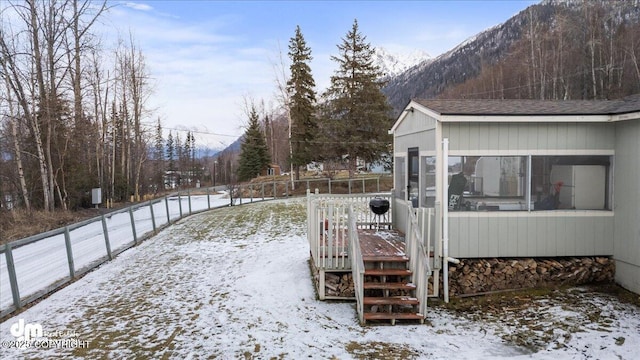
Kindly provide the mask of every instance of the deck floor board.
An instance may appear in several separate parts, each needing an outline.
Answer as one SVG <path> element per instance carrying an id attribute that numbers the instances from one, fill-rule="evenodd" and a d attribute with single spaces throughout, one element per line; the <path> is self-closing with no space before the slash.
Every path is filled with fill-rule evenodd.
<path id="1" fill-rule="evenodd" d="M 391 230 L 383 230 L 379 231 L 370 229 L 358 229 L 358 235 L 363 258 L 378 258 L 383 257 L 389 259 L 398 258 L 399 262 L 402 258 L 406 258 L 404 238 L 400 234 L 399 232 Z"/>

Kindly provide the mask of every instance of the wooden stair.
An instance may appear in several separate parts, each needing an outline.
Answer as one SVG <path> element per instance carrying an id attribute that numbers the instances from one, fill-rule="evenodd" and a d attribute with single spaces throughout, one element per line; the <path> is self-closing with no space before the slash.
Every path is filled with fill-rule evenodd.
<path id="1" fill-rule="evenodd" d="M 405 255 L 387 256 L 362 256 L 365 264 L 365 270 L 364 274 L 365 282 L 363 283 L 364 295 L 363 301 L 364 309 L 363 317 L 365 321 L 389 321 L 394 326 L 398 320 L 424 323 L 424 316 L 418 312 L 419 306 L 419 301 L 415 296 L 416 285 L 411 282 L 412 272 L 407 269 L 409 260 Z"/>

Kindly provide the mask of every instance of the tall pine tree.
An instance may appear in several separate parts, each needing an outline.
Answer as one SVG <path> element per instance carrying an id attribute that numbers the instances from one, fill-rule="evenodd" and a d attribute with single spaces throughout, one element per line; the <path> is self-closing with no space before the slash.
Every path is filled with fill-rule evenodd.
<path id="1" fill-rule="evenodd" d="M 316 94 L 314 89 L 315 84 L 309 63 L 312 59 L 311 50 L 307 45 L 299 26 L 297 26 L 294 37 L 290 38 L 288 54 L 292 62 L 290 67 L 291 75 L 287 83 L 287 90 L 290 95 L 289 111 L 291 119 L 291 140 L 292 152 L 290 162 L 295 170 L 296 180 L 300 179 L 300 168 L 315 159 L 315 141 L 318 129 L 315 111 Z"/>
<path id="2" fill-rule="evenodd" d="M 339 158 L 348 154 L 349 169 L 350 177 L 355 172 L 357 159 L 372 162 L 378 161 L 384 153 L 388 152 L 391 138 L 387 131 L 392 125 L 391 108 L 388 104 L 386 97 L 381 91 L 384 83 L 381 79 L 383 75 L 379 67 L 374 64 L 374 50 L 359 30 L 357 20 L 354 20 L 352 28 L 338 46 L 339 56 L 332 56 L 332 60 L 338 63 L 339 67 L 331 78 L 330 88 L 323 95 L 326 100 L 323 110 L 323 123 L 325 141 L 333 153 L 333 158 Z"/>
<path id="3" fill-rule="evenodd" d="M 171 134 L 171 130 L 168 135 L 166 147 L 166 160 L 167 158 L 169 162 L 168 165 L 168 170 L 170 171 L 174 171 L 176 170 L 175 161 L 175 145 L 172 133 Z"/>
<path id="4" fill-rule="evenodd" d="M 163 182 L 165 159 L 164 153 L 165 147 L 164 140 L 162 134 L 162 126 L 160 118 L 158 118 L 157 121 L 156 131 L 154 143 L 154 175 L 153 173 L 154 184 L 156 191 L 163 189 L 164 185 Z"/>
<path id="5" fill-rule="evenodd" d="M 268 150 L 259 122 L 259 117 L 253 104 L 250 110 L 248 127 L 244 135 L 244 140 L 241 146 L 241 152 L 239 156 L 239 163 L 237 173 L 239 181 L 247 181 L 259 175 L 261 171 L 267 167 L 270 162 L 270 158 Z"/>

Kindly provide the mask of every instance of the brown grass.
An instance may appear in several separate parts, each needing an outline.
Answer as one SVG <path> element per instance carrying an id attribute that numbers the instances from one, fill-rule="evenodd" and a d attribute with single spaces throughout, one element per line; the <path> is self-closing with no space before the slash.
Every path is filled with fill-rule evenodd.
<path id="1" fill-rule="evenodd" d="M 23 209 L 15 209 L 11 211 L 0 211 L 0 244 L 2 244 L 59 228 L 93 217 L 100 215 L 100 209 L 85 209 L 77 211 L 68 211 L 58 210 L 51 212 L 40 210 L 35 210 L 28 212 Z"/>

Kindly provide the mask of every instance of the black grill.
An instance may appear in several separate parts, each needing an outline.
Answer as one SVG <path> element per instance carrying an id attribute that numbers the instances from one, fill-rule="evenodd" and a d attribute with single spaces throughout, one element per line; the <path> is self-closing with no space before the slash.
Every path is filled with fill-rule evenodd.
<path id="1" fill-rule="evenodd" d="M 383 215 L 387 213 L 389 209 L 390 205 L 388 200 L 380 198 L 374 198 L 370 200 L 369 205 L 371 211 L 377 215 Z"/>

